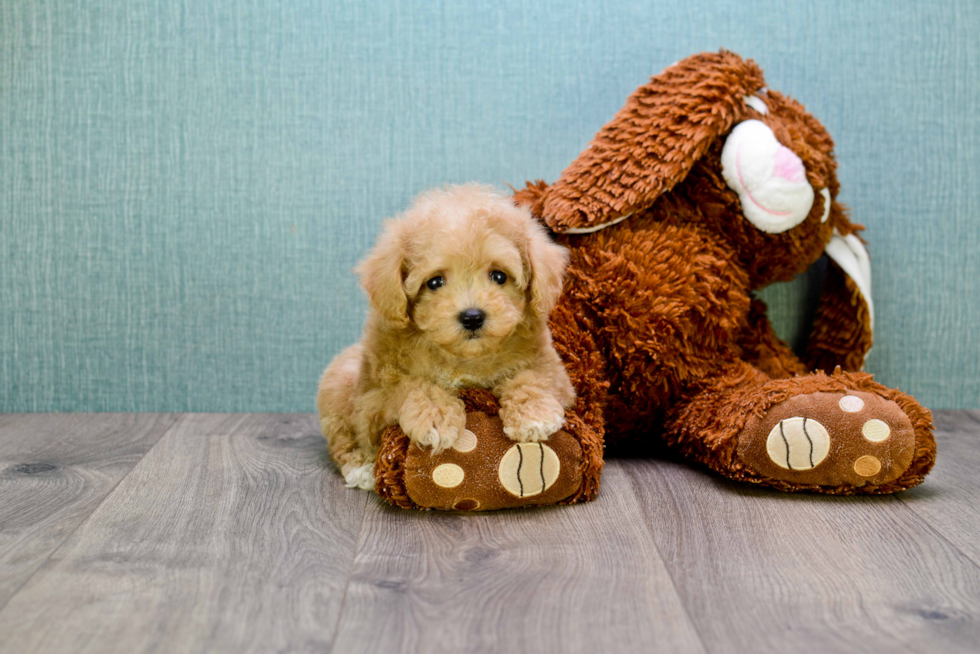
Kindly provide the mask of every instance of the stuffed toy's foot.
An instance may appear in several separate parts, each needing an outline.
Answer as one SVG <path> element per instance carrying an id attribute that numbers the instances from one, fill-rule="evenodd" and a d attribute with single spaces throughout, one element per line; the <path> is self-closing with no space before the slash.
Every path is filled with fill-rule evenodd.
<path id="1" fill-rule="evenodd" d="M 706 380 L 697 393 L 671 417 L 667 439 L 685 455 L 730 478 L 793 492 L 804 491 L 846 495 L 893 493 L 920 484 L 934 465 L 936 450 L 931 413 L 910 396 L 877 383 L 869 373 L 835 371 L 830 375 L 818 372 L 775 380 L 742 361 L 715 378 Z"/>
<path id="2" fill-rule="evenodd" d="M 764 413 L 751 415 L 738 435 L 735 458 L 738 466 L 756 480 L 786 490 L 815 490 L 832 493 L 887 493 L 907 489 L 921 482 L 934 461 L 935 449 L 928 412 L 907 395 L 886 389 L 875 383 L 847 384 L 862 388 L 840 388 L 846 377 L 838 373 L 831 379 L 827 390 L 800 392 L 772 405 Z"/>
<path id="3" fill-rule="evenodd" d="M 563 504 L 592 500 L 597 493 L 602 465 L 602 439 L 575 414 L 567 413 L 564 427 L 544 441 L 531 443 L 515 443 L 504 434 L 495 398 L 488 391 L 466 390 L 461 394 L 467 409 L 467 429 L 452 448 L 435 455 L 411 442 L 396 424 L 385 431 L 375 468 L 376 490 L 388 502 L 404 508 L 426 508 L 463 511 L 486 510 L 536 505 Z"/>
<path id="4" fill-rule="evenodd" d="M 897 404 L 870 393 L 853 391 L 846 393 L 819 392 L 797 395 L 773 407 L 761 418 L 753 416 L 738 438 L 738 456 L 744 464 L 771 478 L 799 484 L 830 486 L 845 484 L 856 486 L 879 486 L 898 479 L 909 467 L 915 455 L 915 434 L 910 419 Z"/>

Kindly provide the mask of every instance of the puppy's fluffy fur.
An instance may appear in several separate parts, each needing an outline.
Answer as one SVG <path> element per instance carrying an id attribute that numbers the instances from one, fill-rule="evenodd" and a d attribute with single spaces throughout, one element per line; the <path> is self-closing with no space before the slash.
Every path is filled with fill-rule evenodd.
<path id="1" fill-rule="evenodd" d="M 567 255 L 566 250 L 552 241 L 528 211 L 489 187 L 470 184 L 423 193 L 405 213 L 388 222 L 371 254 L 356 268 L 371 304 L 363 339 L 337 356 L 322 374 L 317 400 L 321 429 L 349 487 L 374 488 L 373 467 L 381 432 L 397 421 L 411 440 L 436 452 L 452 446 L 465 428 L 465 410 L 456 392 L 463 386 L 489 387 L 499 399 L 505 434 L 517 441 L 544 440 L 563 425 L 565 409 L 573 405 L 574 391 L 564 367 L 552 345 L 547 319 L 560 294 Z M 463 326 L 461 312 L 477 309 L 485 314 L 484 324 L 474 331 Z"/>

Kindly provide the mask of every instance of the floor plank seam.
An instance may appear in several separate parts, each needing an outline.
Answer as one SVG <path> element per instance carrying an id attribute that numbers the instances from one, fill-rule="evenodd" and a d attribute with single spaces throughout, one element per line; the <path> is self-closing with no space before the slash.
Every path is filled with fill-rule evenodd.
<path id="1" fill-rule="evenodd" d="M 975 651 L 980 602 L 978 524 L 980 410 L 937 412 L 940 463 L 920 490 L 852 498 L 793 495 L 732 482 L 706 469 L 663 459 L 609 459 L 601 502 L 575 507 L 477 514 L 464 518 L 392 508 L 374 493 L 346 489 L 312 424 L 277 414 L 144 414 L 27 421 L 12 431 L 4 464 L 50 464 L 28 479 L 10 467 L 16 492 L 6 503 L 17 545 L 0 564 L 23 567 L 7 580 L 0 602 L 0 651 L 108 650 L 182 651 L 204 642 L 209 650 L 410 651 L 428 643 L 448 652 L 511 645 L 514 651 L 545 651 L 549 642 L 584 651 L 646 651 L 670 643 L 674 651 L 711 653 L 744 650 L 856 651 L 877 644 L 899 651 Z M 614 633 L 597 632 L 582 614 L 613 625 Z M 587 534 L 587 540 L 568 547 L 562 542 L 571 532 Z"/>
<path id="2" fill-rule="evenodd" d="M 75 533 L 90 521 L 92 517 L 105 502 L 116 490 L 123 481 L 128 478 L 137 467 L 167 434 L 171 432 L 181 419 L 184 414 L 170 413 L 165 415 L 171 417 L 172 421 L 140 458 L 109 490 L 101 500 L 78 525 L 67 534 L 59 545 L 53 549 L 33 573 L 28 576 L 9 596 L 0 606 L 0 614 L 4 611 L 12 600 L 40 573 L 44 570 L 47 565 L 54 557 L 59 552 L 65 547 Z"/>
<path id="3" fill-rule="evenodd" d="M 973 565 L 980 570 L 980 564 L 960 548 L 941 532 L 936 529 L 933 524 L 902 498 L 900 494 L 895 496 L 896 500 L 919 520 L 921 521 L 927 530 L 936 536 Z"/>
<path id="4" fill-rule="evenodd" d="M 975 410 L 966 410 L 965 412 L 968 417 L 974 422 L 980 425 L 980 409 Z"/>
<path id="5" fill-rule="evenodd" d="M 955 551 L 974 566 L 980 569 L 980 563 L 967 553 L 960 548 L 945 535 L 940 531 L 936 529 L 934 525 L 913 506 L 904 499 L 902 494 L 900 493 L 894 496 L 899 503 L 918 518 L 926 527 L 931 532 L 940 538 L 941 541 L 947 544 Z M 980 410 L 972 409 L 962 410 L 968 419 L 980 426 Z"/>
<path id="6" fill-rule="evenodd" d="M 657 554 L 665 572 L 680 606 L 688 620 L 692 630 L 696 636 L 703 652 L 710 654 L 710 651 L 700 632 L 688 606 L 679 590 L 673 574 L 667 565 L 663 554 L 656 542 L 656 538 L 651 525 L 644 517 L 643 521 L 644 527 L 648 534 L 650 542 Z M 638 497 L 641 492 L 636 487 L 638 482 L 633 475 L 627 472 L 630 483 L 630 487 Z"/>
<path id="7" fill-rule="evenodd" d="M 358 528 L 358 532 L 349 567 L 342 597 L 335 626 L 330 641 L 330 652 L 333 652 L 343 617 L 348 593 L 352 578 L 357 557 L 360 552 L 362 545 L 362 538 L 367 514 L 368 492 L 363 492 L 359 490 L 364 496 L 361 511 L 361 517 Z"/>

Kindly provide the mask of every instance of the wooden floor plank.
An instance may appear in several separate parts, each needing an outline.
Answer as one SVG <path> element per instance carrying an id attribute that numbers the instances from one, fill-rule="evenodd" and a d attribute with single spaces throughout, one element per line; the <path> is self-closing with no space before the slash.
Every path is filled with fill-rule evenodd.
<path id="1" fill-rule="evenodd" d="M 975 652 L 980 635 L 980 570 L 894 496 L 850 498 L 780 493 L 729 482 L 681 463 L 645 460 L 627 463 L 635 493 L 640 497 L 656 543 L 691 618 L 709 652 Z"/>
<path id="2" fill-rule="evenodd" d="M 621 467 L 614 461 L 606 466 L 599 500 L 584 505 L 475 514 L 451 514 L 391 509 L 373 498 L 369 504 L 334 652 L 532 652 L 702 652 L 702 646 L 665 570 Z"/>
<path id="3" fill-rule="evenodd" d="M 48 558 L 95 509 L 176 420 L 174 414 L 1 414 L 0 419 L 0 575 L 0 607 L 4 606 Z"/>
<path id="4" fill-rule="evenodd" d="M 937 412 L 938 464 L 923 486 L 898 496 L 869 498 L 787 495 L 730 483 L 681 463 L 657 460 L 609 461 L 598 501 L 587 505 L 472 515 L 392 510 L 371 494 L 342 488 L 311 415 L 218 415 L 176 416 L 40 415 L 0 416 L 0 591 L 14 589 L 0 615 L 0 651 L 244 652 L 257 651 L 414 652 L 487 651 L 550 652 L 710 651 L 933 652 L 975 651 L 980 638 L 980 475 L 980 412 Z"/>
<path id="5" fill-rule="evenodd" d="M 224 652 L 325 651 L 335 630 L 367 494 L 347 491 L 325 459 L 325 447 L 311 415 L 261 415 L 247 416 L 188 415 L 172 428 L 0 613 L 0 650 L 15 652 Z"/>
<path id="6" fill-rule="evenodd" d="M 980 469 L 980 411 L 936 411 L 937 463 L 926 483 L 899 496 L 900 500 L 908 506 L 976 564 L 980 565 Z"/>

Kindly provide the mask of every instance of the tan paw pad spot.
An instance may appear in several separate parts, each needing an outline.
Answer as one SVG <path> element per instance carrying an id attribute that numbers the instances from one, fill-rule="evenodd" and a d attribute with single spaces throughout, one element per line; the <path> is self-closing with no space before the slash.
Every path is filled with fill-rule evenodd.
<path id="1" fill-rule="evenodd" d="M 461 467 L 455 464 L 449 463 L 445 463 L 434 468 L 432 472 L 432 478 L 435 484 L 444 488 L 452 488 L 460 485 L 463 481 L 465 477 L 465 473 Z"/>
<path id="2" fill-rule="evenodd" d="M 478 500 L 468 498 L 457 501 L 453 506 L 454 510 L 465 511 L 471 511 L 479 508 L 480 504 Z"/>
<path id="3" fill-rule="evenodd" d="M 478 443 L 477 438 L 474 432 L 468 429 L 466 429 L 457 439 L 456 443 L 451 447 L 455 450 L 462 453 L 467 453 L 476 449 Z"/>
<path id="4" fill-rule="evenodd" d="M 780 421 L 770 432 L 767 439 L 766 447 L 769 458 L 777 465 L 788 470 L 801 471 L 813 469 L 825 459 L 830 450 L 830 436 L 825 427 L 814 419 L 802 417 L 792 417 Z"/>
<path id="5" fill-rule="evenodd" d="M 853 468 L 856 473 L 863 477 L 870 477 L 876 475 L 881 469 L 881 462 L 875 457 L 869 455 L 865 455 L 858 458 L 854 463 Z"/>
<path id="6" fill-rule="evenodd" d="M 508 493 L 517 497 L 531 497 L 542 493 L 552 486 L 559 477 L 561 466 L 559 458 L 551 448 L 541 443 L 518 443 L 511 447 L 502 457 L 498 470 L 500 483 Z"/>
<path id="7" fill-rule="evenodd" d="M 870 419 L 863 424 L 862 431 L 864 438 L 872 442 L 882 442 L 889 438 L 891 431 L 887 423 L 878 419 Z"/>
<path id="8" fill-rule="evenodd" d="M 856 413 L 861 411 L 864 407 L 864 401 L 859 397 L 852 395 L 846 395 L 839 400 L 839 407 L 844 411 L 848 413 Z"/>

